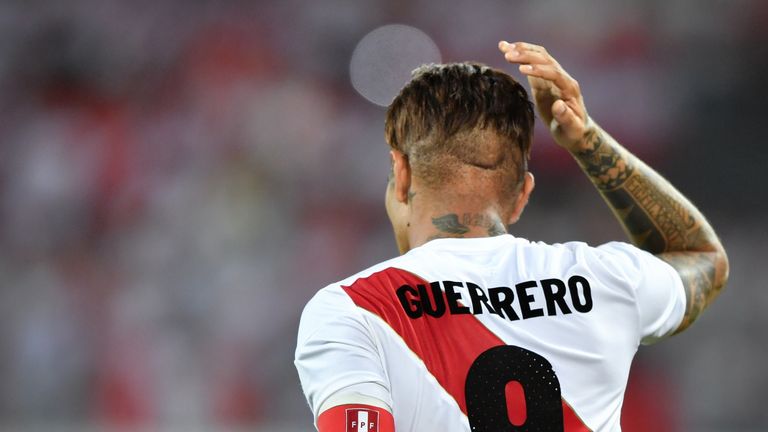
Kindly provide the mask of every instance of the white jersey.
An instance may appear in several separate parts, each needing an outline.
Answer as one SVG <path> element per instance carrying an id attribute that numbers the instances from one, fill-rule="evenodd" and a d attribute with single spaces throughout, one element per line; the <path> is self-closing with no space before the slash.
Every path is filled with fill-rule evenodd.
<path id="1" fill-rule="evenodd" d="M 442 431 L 483 432 L 509 429 L 509 425 L 526 425 L 525 430 L 620 431 L 620 414 L 630 366 L 638 345 L 651 343 L 675 331 L 683 318 L 686 300 L 682 283 L 676 271 L 664 261 L 627 243 L 612 242 L 594 248 L 579 242 L 549 245 L 506 235 L 491 238 L 437 239 L 319 291 L 303 310 L 295 359 L 303 389 L 316 419 L 327 407 L 356 402 L 382 406 L 394 415 L 396 431 Z"/>

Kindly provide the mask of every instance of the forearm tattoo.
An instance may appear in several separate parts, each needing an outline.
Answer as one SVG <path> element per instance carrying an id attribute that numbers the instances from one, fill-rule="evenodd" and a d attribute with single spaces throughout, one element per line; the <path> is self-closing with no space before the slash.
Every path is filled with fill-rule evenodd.
<path id="1" fill-rule="evenodd" d="M 635 245 L 659 256 L 677 269 L 686 288 L 688 307 L 684 321 L 679 330 L 684 329 L 698 317 L 701 312 L 717 294 L 725 281 L 717 279 L 725 277 L 726 269 L 717 267 L 724 265 L 714 252 L 693 252 L 712 250 L 711 245 L 718 242 L 715 233 L 700 213 L 665 180 L 625 150 L 609 136 L 599 129 L 594 129 L 585 135 L 584 150 L 574 153 L 575 158 L 606 201 Z"/>
<path id="2" fill-rule="evenodd" d="M 588 149 L 575 154 L 577 160 L 607 202 L 629 234 L 631 239 L 637 246 L 656 254 L 669 251 L 694 250 L 708 240 L 701 233 L 702 225 L 693 212 L 697 211 L 664 180 L 656 174 L 637 167 L 637 159 L 625 151 L 608 136 L 599 130 L 593 130 L 585 136 Z"/>
<path id="3" fill-rule="evenodd" d="M 602 191 L 611 190 L 619 187 L 630 177 L 634 170 L 632 166 L 628 165 L 620 153 L 609 145 L 605 144 L 605 140 L 601 135 L 601 131 L 595 129 L 588 132 L 584 139 L 588 147 L 577 154 L 577 159 L 598 189 Z"/>

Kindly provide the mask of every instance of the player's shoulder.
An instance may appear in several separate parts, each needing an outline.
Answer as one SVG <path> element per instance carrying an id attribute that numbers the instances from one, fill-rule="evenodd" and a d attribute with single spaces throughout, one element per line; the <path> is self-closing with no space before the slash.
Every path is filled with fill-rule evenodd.
<path id="1" fill-rule="evenodd" d="M 613 241 L 595 245 L 577 241 L 572 241 L 561 243 L 531 242 L 527 244 L 521 244 L 521 253 L 526 264 L 538 271 L 546 272 L 558 268 L 566 272 L 579 271 L 614 288 L 629 288 L 636 285 L 650 273 L 655 274 L 666 274 L 672 271 L 667 263 L 652 254 L 626 242 Z"/>
<path id="2" fill-rule="evenodd" d="M 417 260 L 421 255 L 435 251 L 460 254 L 471 254 L 477 252 L 494 252 L 501 250 L 512 252 L 525 252 L 551 254 L 560 254 L 581 255 L 590 254 L 598 256 L 608 256 L 618 253 L 633 253 L 640 250 L 628 243 L 614 241 L 595 246 L 581 241 L 571 241 L 552 243 L 540 241 L 534 241 L 521 237 L 506 234 L 500 236 L 476 238 L 442 238 L 433 240 L 398 258 Z"/>
<path id="3" fill-rule="evenodd" d="M 352 285 L 358 280 L 366 278 L 376 273 L 392 267 L 396 267 L 401 263 L 405 261 L 405 256 L 399 256 L 379 263 L 358 272 L 350 276 L 335 282 L 329 284 L 317 291 L 307 304 L 305 310 L 326 305 L 329 303 L 335 303 L 339 295 L 344 295 L 343 287 Z"/>
<path id="4" fill-rule="evenodd" d="M 580 241 L 571 241 L 551 243 L 540 241 L 527 241 L 521 244 L 522 248 L 534 249 L 538 249 L 551 252 L 567 253 L 576 255 L 589 254 L 599 257 L 608 257 L 617 253 L 633 252 L 638 249 L 629 243 L 614 241 L 596 245 Z"/>
<path id="5" fill-rule="evenodd" d="M 586 250 L 592 265 L 614 274 L 619 274 L 628 279 L 634 279 L 638 277 L 640 273 L 654 269 L 662 268 L 667 271 L 668 264 L 654 255 L 629 243 L 617 241 L 612 241 L 593 247 L 589 246 Z"/>
<path id="6" fill-rule="evenodd" d="M 596 265 L 617 266 L 625 265 L 631 262 L 636 262 L 643 259 L 651 259 L 658 260 L 655 256 L 629 243 L 617 241 L 612 241 L 596 245 L 592 245 L 581 241 L 570 241 L 568 242 L 559 243 L 529 242 L 530 248 L 540 250 L 551 253 L 570 255 L 573 259 L 581 261 L 587 261 Z"/>
<path id="7" fill-rule="evenodd" d="M 347 293 L 343 288 L 354 284 L 358 280 L 363 279 L 390 268 L 397 267 L 408 259 L 400 256 L 382 262 L 365 269 L 346 278 L 327 285 L 318 290 L 307 303 L 302 311 L 299 329 L 299 340 L 304 340 L 321 327 L 331 325 L 345 321 L 362 319 L 359 310 Z"/>

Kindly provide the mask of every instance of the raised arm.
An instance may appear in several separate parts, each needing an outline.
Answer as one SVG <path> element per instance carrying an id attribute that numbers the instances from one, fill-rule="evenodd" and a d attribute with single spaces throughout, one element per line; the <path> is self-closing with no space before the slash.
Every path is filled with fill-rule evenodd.
<path id="1" fill-rule="evenodd" d="M 542 47 L 522 42 L 512 44 L 501 42 L 499 47 L 508 62 L 519 64 L 520 71 L 528 77 L 537 108 L 542 120 L 548 125 L 556 142 L 571 154 L 605 200 L 634 244 L 666 261 L 678 271 L 686 289 L 687 307 L 685 317 L 676 332 L 686 329 L 712 301 L 726 284 L 729 269 L 727 255 L 714 230 L 697 208 L 664 178 L 623 147 L 588 117 L 578 83 Z"/>

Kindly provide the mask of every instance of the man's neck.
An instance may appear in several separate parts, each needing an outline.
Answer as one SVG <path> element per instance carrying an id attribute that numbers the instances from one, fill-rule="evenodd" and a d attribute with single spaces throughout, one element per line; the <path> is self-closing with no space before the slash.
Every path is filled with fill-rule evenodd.
<path id="1" fill-rule="evenodd" d="M 468 238 L 491 237 L 507 233 L 507 228 L 502 222 L 501 218 L 495 210 L 474 211 L 467 209 L 463 211 L 436 211 L 422 212 L 412 219 L 409 228 L 410 247 L 417 247 L 431 240 L 438 238 Z"/>

